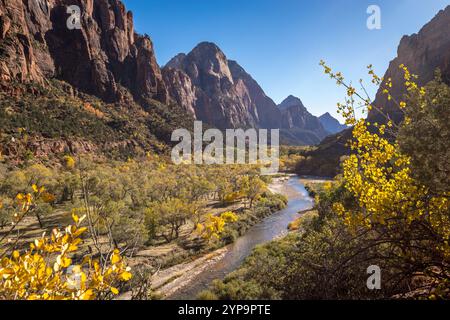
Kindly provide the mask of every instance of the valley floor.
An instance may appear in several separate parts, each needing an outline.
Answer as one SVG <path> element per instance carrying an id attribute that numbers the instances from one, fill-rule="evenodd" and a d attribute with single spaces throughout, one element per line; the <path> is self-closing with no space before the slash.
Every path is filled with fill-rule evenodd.
<path id="1" fill-rule="evenodd" d="M 152 276 L 152 288 L 155 292 L 156 296 L 165 299 L 175 299 L 179 290 L 189 286 L 194 281 L 198 275 L 211 268 L 220 262 L 227 264 L 227 261 L 222 262 L 227 254 L 232 250 L 232 245 L 227 246 L 210 252 L 193 261 L 189 261 L 178 264 L 163 270 L 159 271 Z M 287 182 L 289 181 L 290 176 L 284 176 L 286 177 L 274 178 L 269 187 L 271 192 L 284 195 L 289 199 L 294 198 L 298 195 L 294 189 L 288 186 Z M 298 212 L 299 218 L 292 221 L 293 222 L 317 213 L 313 210 L 309 209 L 304 211 Z M 319 184 L 325 180 L 303 178 L 298 180 L 302 183 L 314 183 Z M 283 228 L 289 229 L 290 233 L 298 230 L 286 224 Z M 284 236 L 279 236 L 273 239 L 274 240 L 284 237 Z M 195 299 L 195 296 L 191 296 L 190 299 Z"/>

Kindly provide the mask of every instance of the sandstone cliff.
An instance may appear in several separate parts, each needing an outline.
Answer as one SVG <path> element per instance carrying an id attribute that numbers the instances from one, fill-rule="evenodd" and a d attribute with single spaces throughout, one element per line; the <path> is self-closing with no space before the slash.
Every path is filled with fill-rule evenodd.
<path id="1" fill-rule="evenodd" d="M 120 0 L 0 0 L 0 154 L 18 163 L 32 157 L 40 158 L 62 153 L 92 153 L 96 155 L 121 158 L 144 153 L 153 150 L 158 152 L 167 151 L 172 131 L 178 127 L 191 128 L 193 121 L 192 117 L 176 105 L 169 105 L 170 99 L 149 36 L 135 33 L 132 13 L 127 11 Z M 72 5 L 77 5 L 80 10 L 80 28 L 69 28 L 67 22 L 73 12 L 67 9 Z"/>
<path id="2" fill-rule="evenodd" d="M 197 45 L 188 55 L 180 54 L 173 58 L 163 69 L 164 79 L 168 86 L 170 95 L 179 104 L 198 119 L 220 128 L 244 128 L 248 127 L 279 128 L 280 115 L 275 103 L 268 97 L 254 79 L 241 67 L 234 61 L 229 61 L 223 52 L 213 43 L 204 42 Z"/>
<path id="3" fill-rule="evenodd" d="M 152 43 L 149 37 L 136 34 L 134 30 L 132 12 L 127 12 L 122 2 L 115 0 L 1 0 L 0 5 L 0 81 L 7 83 L 12 81 L 27 82 L 31 81 L 44 83 L 47 78 L 57 78 L 67 82 L 84 92 L 96 95 L 107 101 L 120 101 L 130 91 L 135 98 L 152 98 L 164 103 L 168 101 L 168 93 L 162 78 L 161 71 L 156 61 Z M 81 8 L 81 29 L 68 29 L 67 20 L 70 16 L 67 12 L 67 6 L 75 4 Z"/>
<path id="4" fill-rule="evenodd" d="M 450 84 L 450 5 L 445 10 L 441 10 L 438 14 L 417 33 L 410 36 L 404 36 L 401 40 L 398 48 L 397 57 L 391 61 L 389 67 L 384 76 L 384 79 L 392 78 L 393 84 L 393 96 L 395 100 L 400 101 L 405 92 L 403 75 L 403 71 L 399 69 L 399 65 L 403 64 L 408 67 L 412 73 L 419 75 L 418 85 L 423 85 L 433 79 L 435 71 L 438 67 L 441 70 L 444 80 Z M 374 105 L 381 109 L 393 119 L 399 122 L 402 118 L 402 114 L 393 101 L 388 101 L 386 95 L 379 90 L 374 101 Z M 374 109 L 367 117 L 372 121 L 382 121 L 385 119 Z"/>
<path id="5" fill-rule="evenodd" d="M 164 79 L 169 91 L 169 95 L 182 107 L 196 118 L 219 128 L 276 128 L 281 129 L 281 136 L 282 142 L 290 144 L 317 144 L 328 134 L 324 129 L 319 120 L 308 112 L 299 99 L 300 103 L 295 103 L 287 108 L 279 108 L 260 86 L 236 61 L 229 60 L 216 44 L 205 42 L 195 47 L 190 53 L 176 55 L 163 69 Z"/>

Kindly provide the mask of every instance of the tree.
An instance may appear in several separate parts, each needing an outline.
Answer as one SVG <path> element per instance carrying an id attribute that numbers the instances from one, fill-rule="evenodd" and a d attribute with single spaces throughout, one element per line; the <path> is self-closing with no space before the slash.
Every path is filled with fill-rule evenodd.
<path id="1" fill-rule="evenodd" d="M 450 114 L 447 109 L 450 105 L 450 87 L 443 83 L 441 77 L 440 72 L 437 72 L 435 80 L 427 84 L 424 89 L 427 94 L 423 95 L 416 91 L 411 91 L 407 99 L 407 105 L 404 109 L 408 122 L 399 129 L 398 140 L 402 152 L 410 156 L 411 161 L 412 175 L 422 184 L 428 188 L 434 193 L 442 193 L 449 189 L 450 183 L 450 148 L 448 148 L 448 142 L 450 138 Z"/>
<path id="2" fill-rule="evenodd" d="M 227 177 L 223 176 L 217 176 L 215 180 L 216 188 L 216 192 L 218 196 L 218 198 L 221 203 L 225 203 L 226 201 L 226 197 L 232 193 L 233 191 L 233 187 L 231 183 Z"/>
<path id="3" fill-rule="evenodd" d="M 232 212 L 228 211 L 221 214 L 221 215 L 217 216 L 210 214 L 207 215 L 206 220 L 203 224 L 197 224 L 197 231 L 204 239 L 208 240 L 215 239 L 219 239 L 221 234 L 224 232 L 226 223 L 232 223 L 238 221 L 238 216 Z"/>
<path id="4" fill-rule="evenodd" d="M 448 268 L 450 256 L 450 218 L 449 214 L 450 206 L 448 185 L 442 184 L 448 177 L 442 179 L 442 160 L 437 160 L 437 165 L 429 163 L 434 156 L 427 153 L 442 145 L 444 137 L 436 137 L 437 141 L 433 141 L 431 137 L 435 131 L 430 127 L 440 122 L 435 119 L 442 112 L 442 108 L 448 109 L 448 90 L 438 83 L 432 83 L 426 87 L 419 87 L 416 82 L 417 76 L 411 74 L 405 65 L 399 67 L 404 71 L 405 87 L 408 94 L 405 101 L 395 101 L 399 109 L 405 112 L 405 119 L 401 124 L 394 123 L 386 116 L 386 124 L 371 124 L 363 119 L 357 119 L 354 111 L 357 98 L 362 100 L 361 105 L 371 110 L 370 98 L 364 98 L 351 85 L 347 85 L 340 73 L 334 73 L 323 63 L 326 72 L 341 85 L 346 87 L 348 96 L 345 104 L 339 105 L 339 110 L 346 119 L 347 124 L 354 124 L 353 137 L 350 146 L 353 152 L 343 163 L 343 175 L 342 184 L 354 199 L 356 206 L 338 201 L 333 204 L 334 210 L 355 233 L 360 228 L 375 232 L 376 238 L 371 241 L 380 249 L 388 247 L 382 251 L 389 254 L 388 258 L 396 262 L 400 279 L 410 279 L 416 273 L 425 274 L 430 280 L 430 296 L 448 297 L 448 286 L 450 275 Z M 369 66 L 369 73 L 373 78 L 373 82 L 381 85 L 389 100 L 393 99 L 390 92 L 393 85 L 390 79 L 382 81 Z M 406 112 L 408 95 L 414 106 Z M 434 176 L 432 184 L 422 181 L 424 177 Z M 417 143 L 404 135 L 410 133 L 418 138 Z M 424 161 L 425 167 L 422 171 L 416 167 Z M 422 139 L 418 137 L 424 129 L 426 133 Z M 418 128 L 422 123 L 426 128 Z M 440 185 L 435 187 L 434 180 Z M 442 128 L 449 124 L 440 124 Z M 405 155 L 404 150 L 410 153 Z"/>
<path id="5" fill-rule="evenodd" d="M 169 199 L 162 202 L 156 202 L 152 203 L 147 213 L 147 221 L 155 221 L 154 216 L 158 217 L 158 222 L 164 228 L 161 228 L 161 236 L 169 243 L 180 236 L 180 229 L 186 222 L 189 217 L 189 210 L 185 203 L 178 199 Z M 154 227 L 152 225 L 152 230 Z"/>
<path id="6" fill-rule="evenodd" d="M 257 176 L 251 176 L 245 175 L 247 176 L 242 177 L 240 183 L 240 189 L 247 199 L 248 199 L 250 208 L 252 208 L 255 200 L 264 192 L 268 189 L 266 183 Z"/>
<path id="7" fill-rule="evenodd" d="M 84 218 L 73 215 L 75 224 L 67 227 L 64 232 L 55 229 L 50 238 L 43 237 L 30 244 L 30 249 L 22 253 L 14 250 L 11 257 L 3 257 L 0 263 L 0 299 L 5 300 L 56 300 L 67 299 L 78 300 L 111 299 L 113 295 L 117 295 L 119 291 L 116 287 L 119 283 L 130 280 L 132 276 L 118 250 L 112 251 L 108 264 L 101 266 L 99 262 L 86 255 L 81 264 L 73 264 L 72 256 L 78 249 L 82 241 L 80 237 L 87 229 L 80 226 Z"/>

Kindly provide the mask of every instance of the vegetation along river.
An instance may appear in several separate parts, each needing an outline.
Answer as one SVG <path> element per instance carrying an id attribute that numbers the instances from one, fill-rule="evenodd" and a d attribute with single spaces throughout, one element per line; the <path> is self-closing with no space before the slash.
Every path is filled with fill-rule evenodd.
<path id="1" fill-rule="evenodd" d="M 288 197 L 288 203 L 286 208 L 268 217 L 253 227 L 244 235 L 237 239 L 234 243 L 229 246 L 229 249 L 223 258 L 196 276 L 190 283 L 183 287 L 167 298 L 176 300 L 189 299 L 195 299 L 198 293 L 208 288 L 212 281 L 216 279 L 223 279 L 226 275 L 235 270 L 239 267 L 256 246 L 270 241 L 287 234 L 287 228 L 288 224 L 297 218 L 300 211 L 307 210 L 313 207 L 314 201 L 308 194 L 303 184 L 297 176 L 290 176 L 288 180 L 277 184 L 272 188 L 276 192 L 283 194 Z"/>

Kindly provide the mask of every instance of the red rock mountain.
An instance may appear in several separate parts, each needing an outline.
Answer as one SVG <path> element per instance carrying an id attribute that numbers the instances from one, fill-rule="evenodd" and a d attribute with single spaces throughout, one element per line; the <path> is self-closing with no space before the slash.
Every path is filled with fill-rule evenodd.
<path id="1" fill-rule="evenodd" d="M 442 10 L 416 34 L 405 36 L 401 39 L 398 49 L 396 58 L 390 62 L 389 67 L 384 76 L 384 79 L 392 78 L 393 84 L 393 97 L 399 102 L 405 92 L 403 75 L 403 71 L 399 69 L 399 65 L 403 64 L 408 67 L 412 73 L 419 75 L 418 85 L 423 85 L 433 79 L 435 71 L 438 67 L 441 70 L 444 81 L 450 84 L 450 5 Z M 402 115 L 398 108 L 393 101 L 388 101 L 387 96 L 379 90 L 374 101 L 374 105 L 381 109 L 393 119 L 400 122 Z M 374 108 L 368 117 L 372 121 L 377 121 L 381 122 L 384 119 Z"/>
<path id="2" fill-rule="evenodd" d="M 13 81 L 32 81 L 44 83 L 46 78 L 57 78 L 65 81 L 82 91 L 96 95 L 107 101 L 119 101 L 128 90 L 136 98 L 151 98 L 166 103 L 168 99 L 168 93 L 155 57 L 152 43 L 149 37 L 136 34 L 134 30 L 132 12 L 127 12 L 122 2 L 113 0 L 4 0 L 0 2 L 0 38 L 1 44 L 0 67 L 0 79 L 3 83 Z M 81 8 L 81 30 L 70 30 L 66 24 L 68 18 L 67 7 L 74 4 Z"/>
<path id="3" fill-rule="evenodd" d="M 157 62 L 150 36 L 135 34 L 133 16 L 120 0 L 0 0 L 0 89 L 6 92 L 13 90 L 16 84 L 38 84 L 45 87 L 54 79 L 68 84 L 71 92 L 78 92 L 99 98 L 104 102 L 118 104 L 115 117 L 123 112 L 118 110 L 134 104 L 146 112 L 153 110 L 153 115 L 145 114 L 138 121 L 147 126 L 154 136 L 166 139 L 173 121 L 171 114 L 176 106 L 181 106 L 186 114 L 219 128 L 280 128 L 285 142 L 293 144 L 316 144 L 327 135 L 317 118 L 309 114 L 301 103 L 286 110 L 281 110 L 259 85 L 237 62 L 228 60 L 224 53 L 213 43 L 202 42 L 188 54 L 181 54 L 174 58 L 161 70 Z M 67 23 L 71 14 L 66 11 L 70 5 L 77 5 L 81 12 L 79 29 L 68 28 Z M 128 126 L 129 121 L 105 117 L 99 120 L 107 131 Z M 120 131 L 132 136 L 138 134 L 129 129 Z M 133 109 L 133 115 L 126 115 L 129 119 L 141 111 Z M 156 101 L 162 103 L 156 108 L 150 108 Z M 17 121 L 11 118 L 8 123 L 12 127 Z M 159 132 L 161 127 L 165 128 L 163 135 Z M 168 126 L 164 121 L 172 122 Z M 151 116 L 157 118 L 149 120 Z"/>
<path id="4" fill-rule="evenodd" d="M 282 137 L 289 142 L 289 138 L 292 142 L 287 144 L 296 144 L 295 141 L 298 140 L 303 141 L 303 144 L 310 145 L 314 145 L 318 143 L 315 141 L 321 141 L 331 133 L 325 130 L 325 129 L 318 118 L 310 113 L 303 104 L 301 100 L 294 96 L 290 95 L 277 106 L 281 112 L 281 119 Z"/>
<path id="5" fill-rule="evenodd" d="M 393 95 L 398 102 L 405 93 L 403 74 L 398 65 L 405 64 L 411 72 L 419 76 L 419 85 L 423 85 L 433 79 L 436 68 L 440 68 L 444 82 L 450 85 L 450 5 L 443 9 L 416 34 L 402 37 L 399 45 L 397 57 L 391 61 L 388 69 L 384 75 L 384 79 L 392 78 L 394 90 Z M 321 142 L 316 149 L 306 155 L 308 159 L 296 169 L 299 174 L 311 175 L 332 176 L 337 174 L 339 170 L 339 163 L 342 156 L 349 154 L 350 150 L 344 145 L 351 137 L 351 128 L 333 136 L 328 137 Z M 380 89 L 373 104 L 396 121 L 402 121 L 402 115 L 397 106 L 384 95 Z M 368 119 L 372 122 L 384 122 L 386 118 L 374 109 L 368 114 Z"/>
<path id="6" fill-rule="evenodd" d="M 163 69 L 164 79 L 168 86 L 170 95 L 182 106 L 197 118 L 219 128 L 257 127 L 270 128 L 279 128 L 281 115 L 275 103 L 268 97 L 257 83 L 235 61 L 229 61 L 223 52 L 213 43 L 204 42 L 197 45 L 188 55 L 180 54 L 173 58 Z"/>
<path id="7" fill-rule="evenodd" d="M 177 128 L 192 128 L 193 118 L 176 105 L 169 105 L 169 95 L 156 59 L 152 43 L 148 35 L 140 35 L 134 32 L 133 16 L 119 0 L 0 0 L 0 154 L 18 163 L 30 157 L 55 159 L 54 154 L 81 153 L 91 153 L 95 155 L 122 158 L 132 155 L 144 154 L 148 151 L 167 152 L 170 148 L 170 139 L 172 131 Z M 68 28 L 68 20 L 73 22 L 73 11 L 67 9 L 73 4 L 80 8 L 80 28 Z"/>
<path id="8" fill-rule="evenodd" d="M 323 127 L 320 122 L 318 118 L 310 114 L 300 99 L 294 96 L 290 95 L 278 106 L 281 111 L 282 115 L 282 128 L 290 129 L 295 128 L 302 128 L 306 130 L 315 131 L 319 136 L 323 137 L 328 134 Z"/>
<path id="9" fill-rule="evenodd" d="M 284 108 L 284 103 L 288 102 L 289 98 L 279 106 L 269 97 L 265 93 L 258 83 L 235 61 L 229 60 L 217 45 L 207 42 L 198 44 L 189 54 L 180 54 L 173 58 L 163 69 L 163 76 L 169 90 L 169 94 L 175 101 L 196 118 L 219 128 L 280 128 L 282 137 L 286 143 L 299 144 L 316 144 L 328 134 L 323 128 L 319 120 L 308 112 L 299 99 L 288 108 Z"/>

